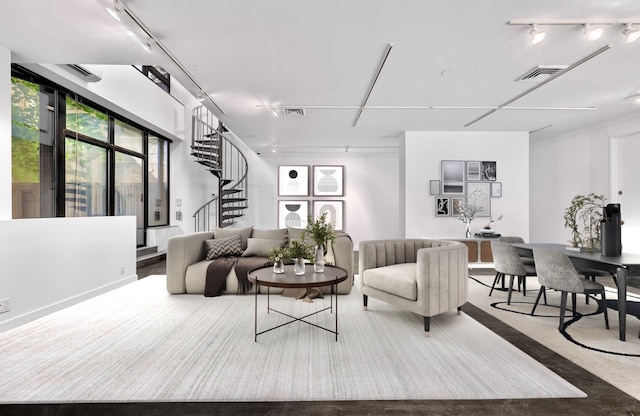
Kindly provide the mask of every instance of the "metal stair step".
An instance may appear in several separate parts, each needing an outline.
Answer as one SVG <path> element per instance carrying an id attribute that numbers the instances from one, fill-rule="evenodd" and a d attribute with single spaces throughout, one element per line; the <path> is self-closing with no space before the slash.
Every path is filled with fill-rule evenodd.
<path id="1" fill-rule="evenodd" d="M 231 206 L 229 207 L 223 207 L 220 209 L 224 212 L 238 211 L 248 209 L 248 206 Z"/>
<path id="2" fill-rule="evenodd" d="M 222 201 L 223 204 L 228 203 L 236 203 L 243 202 L 247 201 L 247 198 L 224 198 L 223 196 Z"/>

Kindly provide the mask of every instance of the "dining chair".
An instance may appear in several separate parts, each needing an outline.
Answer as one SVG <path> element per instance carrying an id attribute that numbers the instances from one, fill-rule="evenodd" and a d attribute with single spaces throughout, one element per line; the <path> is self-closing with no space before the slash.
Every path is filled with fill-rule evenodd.
<path id="1" fill-rule="evenodd" d="M 602 300 L 602 307 L 604 312 L 605 326 L 609 329 L 608 317 L 604 287 L 602 284 L 581 277 L 566 254 L 560 251 L 551 250 L 538 248 L 534 248 L 533 251 L 537 274 L 537 277 L 541 287 L 530 315 L 534 315 L 535 310 L 541 296 L 547 288 L 561 291 L 561 299 L 559 329 L 563 328 L 568 293 L 572 293 L 573 315 L 576 316 L 576 294 L 593 294 L 600 293 Z"/>
<path id="2" fill-rule="evenodd" d="M 595 269 L 586 267 L 576 267 L 576 271 L 586 279 L 590 280 L 595 281 L 597 277 L 611 277 L 617 289 L 617 280 L 614 274 L 608 272 L 604 270 Z M 589 294 L 585 294 L 585 300 L 586 304 L 589 304 Z"/>
<path id="3" fill-rule="evenodd" d="M 523 295 L 526 296 L 526 276 L 536 276 L 536 270 L 533 265 L 525 264 L 522 261 L 516 250 L 511 243 L 495 240 L 491 241 L 491 243 L 494 265 L 496 271 L 496 275 L 489 295 L 490 297 L 498 281 L 506 276 L 510 276 L 508 291 L 508 297 L 507 304 L 510 304 L 512 295 L 514 278 L 518 277 L 518 286 L 522 285 Z"/>

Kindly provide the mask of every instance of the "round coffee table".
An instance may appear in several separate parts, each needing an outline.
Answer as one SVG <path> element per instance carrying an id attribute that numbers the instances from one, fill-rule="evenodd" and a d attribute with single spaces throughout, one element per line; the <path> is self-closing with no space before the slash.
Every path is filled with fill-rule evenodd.
<path id="1" fill-rule="evenodd" d="M 273 273 L 272 266 L 266 266 L 255 269 L 248 273 L 248 280 L 255 284 L 267 287 L 267 314 L 271 311 L 284 315 L 293 319 L 287 322 L 265 330 L 258 332 L 257 318 L 258 300 L 258 291 L 256 287 L 255 294 L 254 325 L 255 326 L 254 339 L 257 343 L 257 336 L 289 324 L 296 322 L 303 322 L 307 324 L 335 334 L 337 342 L 338 338 L 338 305 L 337 284 L 347 279 L 348 273 L 345 269 L 334 266 L 325 265 L 323 273 L 315 273 L 312 265 L 306 264 L 304 275 L 295 275 L 293 271 L 293 265 L 284 265 L 284 273 L 279 274 Z M 306 289 L 319 287 L 332 286 L 330 297 L 331 302 L 329 306 L 301 317 L 296 317 L 270 307 L 270 288 L 274 287 L 286 289 L 291 288 Z M 335 330 L 323 327 L 304 319 L 329 309 L 333 313 L 334 295 L 335 297 Z"/>

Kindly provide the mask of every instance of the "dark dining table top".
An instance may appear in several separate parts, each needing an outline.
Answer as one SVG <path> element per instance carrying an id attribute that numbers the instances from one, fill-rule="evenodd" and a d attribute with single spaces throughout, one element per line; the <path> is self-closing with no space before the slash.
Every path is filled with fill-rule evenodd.
<path id="1" fill-rule="evenodd" d="M 572 260 L 575 264 L 590 267 L 601 268 L 608 271 L 613 272 L 619 267 L 626 268 L 629 276 L 640 276 L 640 254 L 632 253 L 623 253 L 619 256 L 604 256 L 598 251 L 593 252 L 585 251 L 578 251 L 567 249 L 567 245 L 552 243 L 517 243 L 512 245 L 522 254 L 531 255 L 533 248 L 540 248 L 553 250 L 564 251 Z"/>

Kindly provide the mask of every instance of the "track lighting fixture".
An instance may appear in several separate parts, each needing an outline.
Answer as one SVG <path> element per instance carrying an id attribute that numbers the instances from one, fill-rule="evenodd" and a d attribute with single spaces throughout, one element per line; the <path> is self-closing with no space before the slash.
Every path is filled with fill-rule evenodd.
<path id="1" fill-rule="evenodd" d="M 626 42 L 629 43 L 636 41 L 640 36 L 640 29 L 633 29 L 632 27 L 632 23 L 627 23 L 624 30 L 623 31 L 623 35 L 626 36 Z"/>
<path id="2" fill-rule="evenodd" d="M 106 7 L 106 9 L 111 16 L 115 19 L 121 22 L 120 15 L 122 12 L 122 5 L 119 0 L 113 0 L 113 7 Z"/>
<path id="3" fill-rule="evenodd" d="M 152 42 L 154 42 L 150 39 L 145 40 L 141 41 L 141 45 L 147 52 L 151 53 L 152 51 Z"/>
<path id="4" fill-rule="evenodd" d="M 595 28 L 591 27 L 591 23 L 586 23 L 584 26 L 584 33 L 590 42 L 594 41 L 598 39 L 602 36 L 603 32 L 603 28 L 601 27 L 597 27 Z"/>
<path id="5" fill-rule="evenodd" d="M 204 101 L 206 97 L 204 93 L 205 92 L 201 90 L 198 95 L 197 98 L 198 101 L 202 102 Z"/>
<path id="6" fill-rule="evenodd" d="M 530 32 L 529 32 L 532 38 L 531 39 L 531 44 L 535 45 L 539 43 L 545 38 L 546 34 L 545 32 L 540 30 L 537 28 L 537 24 L 533 24 L 532 23 Z"/>

